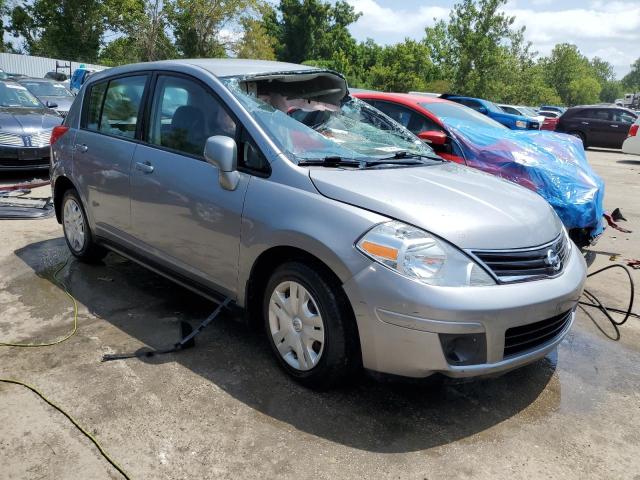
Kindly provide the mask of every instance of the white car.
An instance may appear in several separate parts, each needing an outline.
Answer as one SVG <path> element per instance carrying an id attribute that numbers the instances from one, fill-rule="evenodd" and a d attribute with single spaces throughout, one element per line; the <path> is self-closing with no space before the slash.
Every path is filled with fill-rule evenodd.
<path id="1" fill-rule="evenodd" d="M 539 114 L 529 107 L 524 106 L 520 106 L 508 105 L 500 104 L 499 107 L 506 113 L 510 114 L 523 116 L 531 118 L 537 120 L 539 125 L 543 124 L 545 117 Z"/>
<path id="2" fill-rule="evenodd" d="M 558 118 L 560 117 L 560 113 L 558 112 L 541 110 L 537 114 L 546 118 Z"/>
<path id="3" fill-rule="evenodd" d="M 639 133 L 640 125 L 640 116 L 630 128 L 628 135 L 622 146 L 622 152 L 630 154 L 640 155 L 640 137 Z"/>

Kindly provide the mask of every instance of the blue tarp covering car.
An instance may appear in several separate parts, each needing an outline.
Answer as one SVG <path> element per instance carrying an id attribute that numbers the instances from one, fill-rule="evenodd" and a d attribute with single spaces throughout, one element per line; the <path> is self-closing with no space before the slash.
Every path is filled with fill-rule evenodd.
<path id="1" fill-rule="evenodd" d="M 451 133 L 458 139 L 468 165 L 510 180 L 536 191 L 552 205 L 568 230 L 583 229 L 590 240 L 601 234 L 604 228 L 604 182 L 593 170 L 589 164 L 580 140 L 572 136 L 544 131 L 520 131 L 489 128 L 453 119 L 444 120 Z"/>

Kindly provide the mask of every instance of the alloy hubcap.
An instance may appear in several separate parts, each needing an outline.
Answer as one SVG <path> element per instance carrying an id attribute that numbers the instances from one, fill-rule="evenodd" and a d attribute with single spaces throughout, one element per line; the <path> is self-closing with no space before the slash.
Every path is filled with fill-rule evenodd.
<path id="1" fill-rule="evenodd" d="M 269 326 L 273 341 L 281 357 L 293 368 L 303 371 L 309 370 L 315 366 L 321 358 L 325 341 L 323 321 L 315 300 L 307 290 L 300 284 L 294 281 L 287 281 L 278 285 L 271 294 L 269 306 Z"/>
<path id="2" fill-rule="evenodd" d="M 81 208 L 77 202 L 73 198 L 69 198 L 65 203 L 63 211 L 64 233 L 72 249 L 76 252 L 80 252 L 84 246 L 85 242 L 85 224 Z"/>

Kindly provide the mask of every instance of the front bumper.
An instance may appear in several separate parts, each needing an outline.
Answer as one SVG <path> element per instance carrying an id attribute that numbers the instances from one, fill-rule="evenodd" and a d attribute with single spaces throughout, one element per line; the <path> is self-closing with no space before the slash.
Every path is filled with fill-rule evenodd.
<path id="1" fill-rule="evenodd" d="M 0 146 L 0 170 L 21 170 L 48 169 L 50 165 L 50 150 L 49 146 L 43 147 L 16 147 Z"/>
<path id="2" fill-rule="evenodd" d="M 574 311 L 582 291 L 586 275 L 586 266 L 578 248 L 573 247 L 562 274 L 557 277 L 537 281 L 482 287 L 432 287 L 406 278 L 378 264 L 374 263 L 345 283 L 344 287 L 355 313 L 360 336 L 364 367 L 379 372 L 412 377 L 425 377 L 437 372 L 452 377 L 482 376 L 503 372 L 525 365 L 543 357 L 558 345 L 570 329 L 575 317 Z M 548 340 L 529 349 L 505 357 L 505 332 L 511 328 L 531 324 L 564 314 L 568 315 L 566 323 Z M 486 342 L 486 353 L 481 364 L 457 365 L 447 360 L 441 340 L 441 334 L 480 334 Z"/>

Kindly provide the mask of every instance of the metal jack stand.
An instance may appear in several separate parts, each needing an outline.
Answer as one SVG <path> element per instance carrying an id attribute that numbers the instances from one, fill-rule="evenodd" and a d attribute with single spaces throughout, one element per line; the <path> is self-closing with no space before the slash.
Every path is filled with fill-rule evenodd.
<path id="1" fill-rule="evenodd" d="M 219 315 L 223 308 L 227 307 L 231 301 L 227 296 L 217 307 L 196 329 L 192 330 L 190 325 L 185 322 L 181 322 L 182 333 L 183 337 L 179 342 L 168 348 L 156 350 L 146 350 L 142 349 L 132 353 L 106 354 L 102 357 L 102 362 L 132 358 L 145 358 L 157 355 L 170 353 L 190 348 L 195 346 L 194 338 L 205 328 Z"/>

